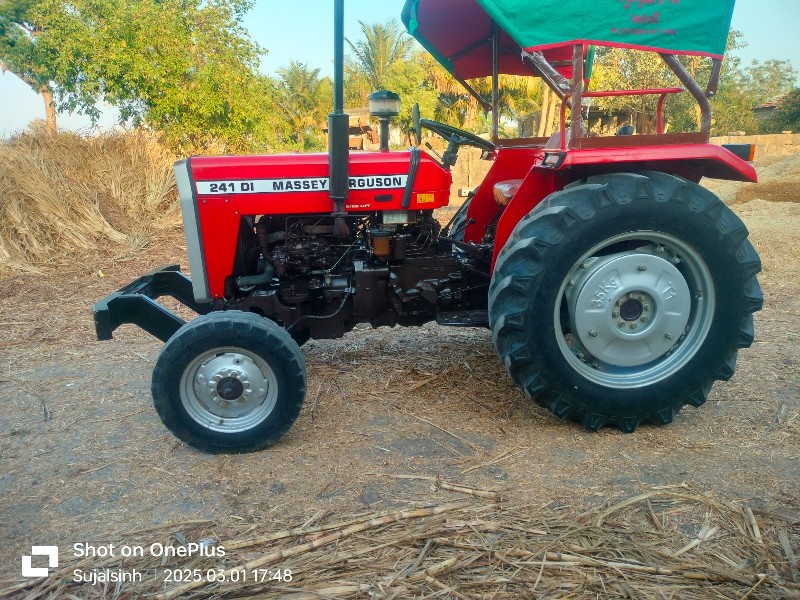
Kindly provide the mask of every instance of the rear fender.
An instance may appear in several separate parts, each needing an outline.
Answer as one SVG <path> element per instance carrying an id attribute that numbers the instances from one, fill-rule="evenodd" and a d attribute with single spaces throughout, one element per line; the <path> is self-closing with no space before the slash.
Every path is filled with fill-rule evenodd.
<path id="1" fill-rule="evenodd" d="M 616 144 L 629 143 L 627 147 L 584 147 L 568 151 L 559 169 L 571 171 L 570 179 L 575 180 L 594 175 L 618 172 L 656 171 L 680 176 L 698 183 L 703 177 L 744 182 L 757 182 L 757 175 L 754 167 L 724 147 L 708 143 L 686 143 L 658 145 L 634 145 L 635 142 L 644 141 L 648 138 L 657 139 L 664 136 L 621 136 L 617 138 L 585 138 L 584 144 L 598 140 L 608 143 L 612 139 Z"/>
<path id="2" fill-rule="evenodd" d="M 499 253 L 506 244 L 512 232 L 520 220 L 524 217 L 547 196 L 561 188 L 569 182 L 567 173 L 555 170 L 538 167 L 534 167 L 529 172 L 505 209 L 498 223 L 495 237 L 494 250 L 492 261 L 492 271 Z"/>
<path id="3" fill-rule="evenodd" d="M 548 152 L 539 150 L 536 154 L 536 166 L 530 169 L 521 186 L 505 209 L 498 223 L 495 239 L 492 269 L 499 253 L 505 245 L 518 222 L 546 197 L 571 182 L 591 176 L 619 172 L 657 171 L 682 177 L 697 183 L 704 177 L 737 181 L 757 182 L 757 175 L 754 167 L 724 147 L 706 143 L 688 144 L 677 144 L 622 147 L 586 147 L 560 152 L 554 167 L 546 167 L 541 164 Z M 492 187 L 497 181 L 514 178 L 507 173 L 512 169 L 504 168 L 502 177 L 495 177 L 485 189 L 481 186 L 483 202 L 480 206 L 474 206 L 475 198 L 470 206 L 468 218 L 474 214 L 482 216 L 488 212 L 489 201 L 494 205 L 494 211 L 489 218 L 482 221 L 484 227 L 499 210 L 493 200 Z M 583 142 L 602 139 L 606 143 L 611 139 L 619 143 L 629 143 L 629 139 L 640 141 L 633 137 L 628 139 L 601 138 L 587 138 Z M 476 241 L 480 240 L 464 236 L 466 241 Z"/>
<path id="4" fill-rule="evenodd" d="M 493 195 L 493 186 L 498 182 L 510 179 L 523 179 L 529 173 L 537 155 L 542 151 L 538 148 L 523 147 L 515 148 L 500 147 L 489 171 L 478 188 L 469 205 L 467 216 L 467 224 L 464 235 L 464 241 L 468 243 L 482 243 L 487 227 L 500 211 Z"/>

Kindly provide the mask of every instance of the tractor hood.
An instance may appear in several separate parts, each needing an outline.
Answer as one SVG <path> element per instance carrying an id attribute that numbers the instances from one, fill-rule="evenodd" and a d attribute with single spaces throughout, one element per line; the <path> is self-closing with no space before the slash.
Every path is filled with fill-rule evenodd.
<path id="1" fill-rule="evenodd" d="M 529 52 L 540 51 L 567 79 L 571 78 L 572 45 L 577 43 L 634 48 L 676 54 L 700 55 L 723 58 L 735 0 L 406 0 L 402 13 L 402 19 L 408 31 L 452 74 L 463 79 L 488 76 L 492 73 L 491 27 L 494 21 L 502 31 L 500 43 L 501 52 L 499 72 L 505 74 L 532 75 L 520 58 L 520 49 Z"/>

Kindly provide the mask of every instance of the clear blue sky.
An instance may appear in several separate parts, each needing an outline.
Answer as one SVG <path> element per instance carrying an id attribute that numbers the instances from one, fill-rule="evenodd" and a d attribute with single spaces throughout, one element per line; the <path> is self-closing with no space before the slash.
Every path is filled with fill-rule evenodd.
<path id="1" fill-rule="evenodd" d="M 254 40 L 269 51 L 262 61 L 262 71 L 272 74 L 292 58 L 321 70 L 323 74 L 331 74 L 333 49 L 332 30 L 333 0 L 300 0 L 293 2 L 278 0 L 257 0 L 255 8 L 248 15 L 245 23 Z M 738 53 L 745 60 L 791 59 L 794 68 L 800 70 L 800 0 L 737 0 L 732 27 L 742 32 L 749 46 Z M 14 132 L 23 129 L 32 118 L 44 118 L 44 103 L 35 93 L 12 74 L 0 75 L 0 137 L 5 137 Z M 349 39 L 359 38 L 359 20 L 369 23 L 380 22 L 399 15 L 404 0 L 345 0 L 345 34 Z M 88 120 L 77 116 L 60 115 L 60 126 L 71 128 L 88 127 Z M 104 125 L 113 124 L 114 111 L 108 110 L 103 120 Z"/>

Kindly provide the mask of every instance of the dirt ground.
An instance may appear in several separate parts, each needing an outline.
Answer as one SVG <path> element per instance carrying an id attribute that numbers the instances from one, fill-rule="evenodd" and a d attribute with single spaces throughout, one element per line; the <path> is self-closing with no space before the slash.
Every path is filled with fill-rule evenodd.
<path id="1" fill-rule="evenodd" d="M 764 310 L 756 315 L 756 343 L 740 354 L 736 376 L 728 383 L 716 383 L 708 403 L 699 409 L 686 407 L 669 427 L 644 426 L 629 436 L 609 428 L 593 434 L 531 405 L 512 383 L 496 357 L 488 330 L 438 327 L 359 329 L 339 340 L 311 341 L 302 348 L 309 368 L 306 406 L 292 430 L 277 446 L 256 454 L 210 456 L 179 443 L 162 425 L 150 403 L 150 373 L 162 343 L 132 326 L 122 327 L 111 342 L 96 342 L 89 305 L 145 271 L 172 261 L 185 264 L 185 248 L 179 233 L 156 241 L 151 250 L 125 263 L 98 256 L 73 265 L 53 265 L 43 274 L 0 278 L 0 548 L 0 584 L 18 581 L 19 559 L 33 544 L 70 546 L 76 542 L 114 540 L 122 532 L 195 519 L 272 525 L 278 529 L 296 526 L 311 519 L 452 500 L 455 494 L 432 489 L 430 480 L 399 477 L 437 477 L 486 490 L 499 490 L 509 498 L 541 507 L 542 514 L 587 508 L 639 493 L 642 489 L 686 483 L 694 489 L 781 514 L 800 515 L 800 270 L 800 208 L 796 183 L 800 161 L 796 157 L 760 164 L 768 176 L 763 187 L 713 184 L 746 222 L 763 261 Z"/>

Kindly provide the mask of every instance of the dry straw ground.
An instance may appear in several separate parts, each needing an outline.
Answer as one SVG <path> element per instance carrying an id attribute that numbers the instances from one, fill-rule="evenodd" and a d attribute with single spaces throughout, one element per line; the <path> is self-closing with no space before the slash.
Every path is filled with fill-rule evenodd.
<path id="1" fill-rule="evenodd" d="M 341 340 L 310 341 L 303 349 L 310 373 L 307 404 L 293 430 L 273 449 L 252 455 L 205 456 L 179 443 L 162 427 L 149 401 L 149 375 L 161 344 L 135 328 L 122 328 L 111 342 L 94 341 L 89 304 L 148 269 L 171 261 L 186 262 L 181 233 L 147 224 L 148 250 L 132 253 L 126 243 L 95 238 L 96 251 L 80 250 L 26 264 L 24 272 L 0 278 L 0 540 L 0 599 L 63 599 L 166 597 L 193 598 L 800 598 L 800 375 L 800 281 L 800 205 L 791 194 L 800 156 L 762 163 L 766 187 L 712 184 L 746 221 L 764 262 L 765 309 L 757 316 L 757 342 L 741 355 L 735 379 L 715 387 L 708 404 L 698 410 L 686 408 L 670 427 L 643 426 L 632 436 L 608 429 L 592 435 L 529 404 L 511 384 L 495 355 L 487 331 L 436 327 L 355 331 Z M 225 558 L 158 559 L 148 556 L 123 563 L 73 557 L 73 543 L 181 544 L 199 542 L 226 547 Z M 20 580 L 20 558 L 34 544 L 59 544 L 62 550 L 59 573 L 41 582 Z M 89 586 L 72 582 L 74 569 L 120 568 L 143 571 L 140 584 Z M 228 581 L 194 586 L 164 582 L 166 569 L 228 570 Z M 292 582 L 230 582 L 241 567 L 292 570 Z M 97 201 L 111 228 L 128 236 L 138 228 L 121 205 L 117 212 Z M 145 174 L 124 174 L 128 186 L 139 185 Z M 0 201 L 15 190 L 0 188 Z"/>
<path id="2" fill-rule="evenodd" d="M 225 549 L 225 560 L 203 557 L 183 561 L 179 585 L 163 583 L 174 566 L 165 567 L 163 558 L 148 556 L 130 559 L 74 559 L 40 585 L 18 584 L 25 598 L 150 597 L 166 600 L 177 598 L 251 598 L 276 597 L 309 600 L 331 598 L 491 598 L 496 599 L 593 597 L 598 598 L 790 598 L 800 594 L 796 560 L 789 534 L 796 521 L 764 512 L 757 518 L 751 509 L 717 500 L 679 486 L 662 487 L 608 507 L 579 514 L 542 514 L 543 506 L 505 504 L 498 494 L 433 480 L 434 486 L 477 497 L 494 496 L 494 502 L 463 500 L 421 508 L 358 514 L 317 526 L 310 520 L 298 528 L 267 532 L 216 523 L 178 523 L 155 531 L 131 531 L 117 538 L 118 543 L 147 548 L 153 543 L 178 545 L 192 542 Z M 106 569 L 140 572 L 142 583 L 106 587 L 104 592 L 86 595 L 86 585 L 74 583 L 73 572 Z M 758 521 L 769 526 L 763 535 Z"/>

